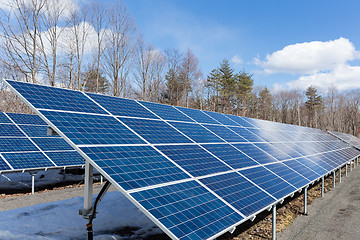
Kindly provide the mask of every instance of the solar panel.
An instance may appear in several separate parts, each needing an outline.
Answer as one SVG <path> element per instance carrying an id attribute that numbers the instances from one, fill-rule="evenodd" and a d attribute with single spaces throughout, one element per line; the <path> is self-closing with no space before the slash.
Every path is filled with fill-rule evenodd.
<path id="1" fill-rule="evenodd" d="M 102 174 L 173 239 L 213 239 L 278 201 L 290 195 L 360 155 L 359 151 L 347 147 L 334 138 L 319 130 L 296 126 L 205 111 L 99 95 L 16 82 L 10 80 L 6 82 L 32 109 L 43 117 L 46 122 L 74 147 Z M 57 165 L 51 150 L 43 146 L 44 152 Z"/>
<path id="2" fill-rule="evenodd" d="M 73 166 L 83 166 L 83 157 L 76 151 L 63 139 L 59 135 L 51 136 L 47 135 L 48 126 L 39 116 L 35 115 L 12 113 L 0 113 L 0 141 L 0 173 L 6 172 L 53 168 Z"/>
<path id="3" fill-rule="evenodd" d="M 328 131 L 330 134 L 347 143 L 352 146 L 358 148 L 356 149 L 360 149 L 360 139 L 352 135 L 344 133 L 332 131 Z"/>

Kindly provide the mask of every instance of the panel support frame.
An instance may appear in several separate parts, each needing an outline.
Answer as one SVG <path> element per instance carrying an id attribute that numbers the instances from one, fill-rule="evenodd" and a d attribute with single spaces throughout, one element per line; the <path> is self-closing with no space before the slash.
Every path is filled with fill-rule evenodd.
<path id="1" fill-rule="evenodd" d="M 272 240 L 276 240 L 276 203 L 275 203 L 272 208 Z"/>
<path id="2" fill-rule="evenodd" d="M 321 197 L 324 197 L 324 175 L 321 179 L 321 183 L 322 181 L 321 186 Z"/>
<path id="3" fill-rule="evenodd" d="M 304 204 L 303 215 L 307 215 L 307 193 L 308 187 L 307 185 L 304 189 Z"/>
<path id="4" fill-rule="evenodd" d="M 92 214 L 93 206 L 92 202 L 93 188 L 93 166 L 88 162 L 90 161 L 85 161 L 85 167 L 84 186 L 84 202 L 83 209 L 80 209 L 79 212 L 80 215 L 84 217 L 82 218 L 88 219 Z"/>

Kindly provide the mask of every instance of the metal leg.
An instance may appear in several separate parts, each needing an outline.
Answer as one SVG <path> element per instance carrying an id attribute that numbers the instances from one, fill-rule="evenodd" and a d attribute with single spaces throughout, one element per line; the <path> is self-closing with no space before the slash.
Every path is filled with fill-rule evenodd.
<path id="1" fill-rule="evenodd" d="M 321 197 L 324 197 L 324 177 L 322 177 L 321 191 Z"/>
<path id="2" fill-rule="evenodd" d="M 276 240 L 276 204 L 274 204 L 272 210 L 272 240 Z"/>
<path id="3" fill-rule="evenodd" d="M 92 203 L 93 185 L 93 168 L 88 161 L 86 161 L 85 166 L 85 176 L 84 183 L 85 181 L 84 192 L 84 210 L 86 211 L 90 211 L 92 208 Z"/>
<path id="4" fill-rule="evenodd" d="M 352 161 L 350 161 L 350 173 L 352 170 Z"/>
<path id="5" fill-rule="evenodd" d="M 341 166 L 339 169 L 339 182 L 341 182 Z"/>
<path id="6" fill-rule="evenodd" d="M 335 188 L 336 178 L 336 171 L 333 171 L 333 188 Z"/>
<path id="7" fill-rule="evenodd" d="M 32 195 L 34 195 L 35 181 L 35 175 L 37 174 L 31 174 L 32 180 Z"/>
<path id="8" fill-rule="evenodd" d="M 101 182 L 101 185 L 103 185 L 103 176 L 101 174 L 101 180 L 100 178 Z"/>
<path id="9" fill-rule="evenodd" d="M 348 173 L 347 166 L 349 164 L 345 164 L 345 175 L 346 177 Z"/>
<path id="10" fill-rule="evenodd" d="M 309 187 L 305 187 L 304 192 L 304 213 L 302 214 L 307 215 L 307 188 Z"/>

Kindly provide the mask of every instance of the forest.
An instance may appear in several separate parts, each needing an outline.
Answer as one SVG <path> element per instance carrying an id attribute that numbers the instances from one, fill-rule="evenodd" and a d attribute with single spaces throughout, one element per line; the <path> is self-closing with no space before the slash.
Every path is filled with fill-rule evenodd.
<path id="1" fill-rule="evenodd" d="M 75 5 L 72 1 L 52 0 L 13 0 L 9 6 L 1 10 L 0 27 L 1 36 L 0 51 L 0 65 L 2 78 L 54 86 L 109 95 L 219 112 L 334 131 L 356 134 L 360 125 L 360 89 L 339 92 L 335 86 L 309 87 L 306 91 L 294 89 L 272 91 L 268 86 L 258 86 L 254 80 L 254 75 L 243 70 L 237 71 L 231 67 L 230 61 L 226 59 L 219 59 L 219 64 L 209 73 L 203 73 L 199 66 L 199 60 L 191 49 L 159 49 L 145 41 L 123 2 L 111 3 L 94 3 Z M 28 108 L 0 83 L 0 110 L 8 112 L 31 112 Z"/>

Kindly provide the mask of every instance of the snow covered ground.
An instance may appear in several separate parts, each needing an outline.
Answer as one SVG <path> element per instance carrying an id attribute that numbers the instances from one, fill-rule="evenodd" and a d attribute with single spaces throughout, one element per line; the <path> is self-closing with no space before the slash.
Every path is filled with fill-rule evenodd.
<path id="1" fill-rule="evenodd" d="M 66 200 L 42 204 L 0 212 L 0 239 L 4 240 L 43 239 L 49 240 L 82 239 L 86 239 L 86 229 L 85 225 L 87 221 L 78 215 L 78 210 L 82 208 L 83 204 L 83 197 L 76 197 Z M 153 234 L 162 234 L 161 230 L 155 226 L 152 222 L 118 191 L 108 192 L 98 206 L 96 219 L 93 221 L 94 239 L 100 240 L 115 239 L 141 239 Z M 30 176 L 29 174 L 19 176 L 13 176 L 13 180 L 8 182 L 2 177 L 0 184 L 4 188 L 7 183 L 18 187 L 20 183 L 15 184 L 14 179 L 20 180 Z M 56 173 L 44 172 L 49 175 L 41 178 L 48 183 L 52 181 L 56 182 L 58 177 Z M 126 233 L 121 230 L 128 227 L 133 230 Z M 23 184 L 28 187 L 29 183 L 24 180 Z M 69 175 L 65 178 L 71 178 Z"/>

